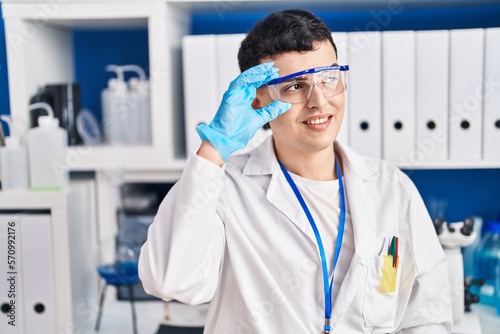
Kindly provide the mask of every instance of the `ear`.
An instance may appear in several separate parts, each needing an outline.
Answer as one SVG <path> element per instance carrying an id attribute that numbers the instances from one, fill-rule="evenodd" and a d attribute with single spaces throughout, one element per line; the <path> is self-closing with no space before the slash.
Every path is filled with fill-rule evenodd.
<path id="1" fill-rule="evenodd" d="M 261 102 L 259 98 L 257 97 L 255 97 L 254 100 L 253 100 L 251 105 L 254 110 L 257 110 L 261 108 Z"/>
<path id="2" fill-rule="evenodd" d="M 259 89 L 258 91 L 257 89 L 256 96 L 252 102 L 252 104 L 251 105 L 254 110 L 257 110 L 263 107 L 262 100 L 262 93 Z"/>

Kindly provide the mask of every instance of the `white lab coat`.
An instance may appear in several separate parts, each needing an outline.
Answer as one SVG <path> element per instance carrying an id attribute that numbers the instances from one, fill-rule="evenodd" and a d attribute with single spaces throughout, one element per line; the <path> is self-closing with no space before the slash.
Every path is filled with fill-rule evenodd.
<path id="1" fill-rule="evenodd" d="M 148 232 L 147 242 L 143 245 L 139 261 L 139 274 L 146 291 L 165 300 L 176 300 L 189 304 L 197 304 L 211 301 L 204 333 L 225 334 L 320 333 L 324 323 L 324 295 L 322 269 L 315 236 L 305 215 L 279 167 L 270 136 L 258 147 L 247 153 L 230 157 L 226 165 L 222 168 L 194 154 L 188 160 L 181 178 L 166 196 Z M 407 176 L 396 168 L 382 161 L 361 156 L 336 141 L 335 152 L 341 156 L 347 199 L 351 213 L 355 252 L 333 307 L 331 323 L 333 333 L 450 333 L 452 320 L 449 282 L 445 257 L 424 204 L 415 186 Z M 382 266 L 381 252 L 385 238 L 395 235 L 400 239 L 400 254 L 396 292 L 384 294 L 379 291 Z"/>

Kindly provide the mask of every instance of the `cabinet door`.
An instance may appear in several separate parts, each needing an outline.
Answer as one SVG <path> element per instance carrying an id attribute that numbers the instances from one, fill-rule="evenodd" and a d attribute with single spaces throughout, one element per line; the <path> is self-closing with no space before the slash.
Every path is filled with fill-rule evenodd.
<path id="1" fill-rule="evenodd" d="M 55 300 L 53 262 L 51 226 L 51 222 L 50 215 L 46 214 L 22 214 L 20 217 L 20 237 L 22 273 L 24 300 L 25 333 L 52 333 L 56 331 L 55 322 Z"/>
<path id="2" fill-rule="evenodd" d="M 21 258 L 20 251 L 20 241 L 19 216 L 15 214 L 0 214 L 0 311 L 0 333 L 20 334 L 24 333 L 24 322 L 22 290 L 22 284 L 21 279 L 22 271 L 20 262 Z"/>

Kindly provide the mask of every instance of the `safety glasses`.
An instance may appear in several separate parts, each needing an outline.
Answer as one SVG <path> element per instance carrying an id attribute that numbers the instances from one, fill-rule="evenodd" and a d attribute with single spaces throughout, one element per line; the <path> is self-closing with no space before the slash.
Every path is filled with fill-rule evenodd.
<path id="1" fill-rule="evenodd" d="M 319 87 L 326 98 L 329 98 L 344 92 L 347 88 L 346 74 L 349 69 L 348 65 L 336 65 L 313 68 L 305 70 L 274 79 L 261 87 L 267 86 L 271 97 L 275 100 L 293 104 L 296 103 L 302 103 L 308 101 L 315 86 Z"/>

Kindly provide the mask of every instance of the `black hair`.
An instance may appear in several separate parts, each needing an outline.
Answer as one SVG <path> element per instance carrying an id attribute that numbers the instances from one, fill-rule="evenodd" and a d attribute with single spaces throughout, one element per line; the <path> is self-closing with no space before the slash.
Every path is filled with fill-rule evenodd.
<path id="1" fill-rule="evenodd" d="M 262 20 L 258 21 L 242 42 L 238 54 L 238 61 L 241 72 L 259 64 L 262 59 L 267 58 L 274 59 L 281 54 L 294 51 L 304 52 L 314 50 L 314 42 L 330 41 L 337 55 L 337 49 L 331 35 L 331 32 L 324 22 L 317 16 L 307 11 L 300 9 L 294 9 L 272 13 Z"/>

